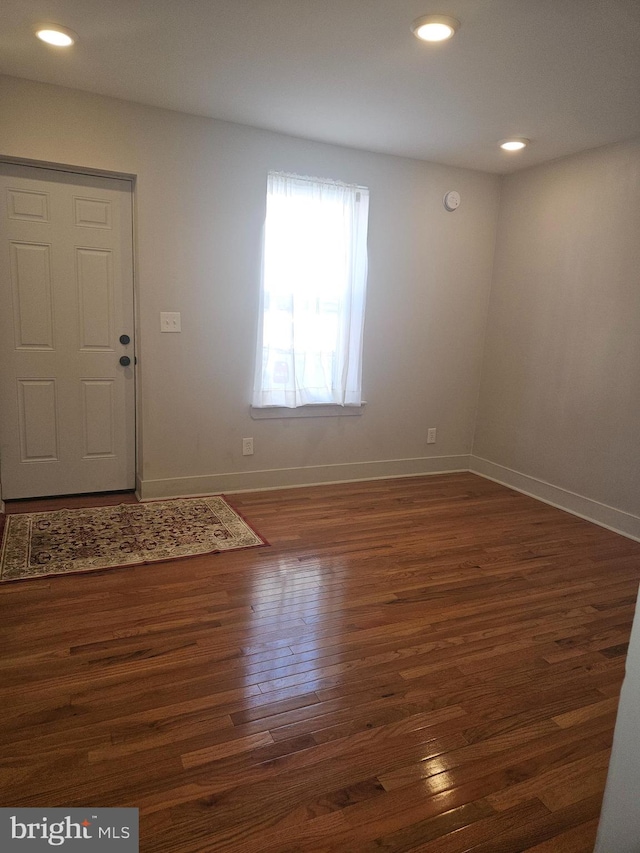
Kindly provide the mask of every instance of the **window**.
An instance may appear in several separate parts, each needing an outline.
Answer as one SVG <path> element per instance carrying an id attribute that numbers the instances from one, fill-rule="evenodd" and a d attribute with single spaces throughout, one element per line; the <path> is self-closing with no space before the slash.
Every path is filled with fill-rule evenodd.
<path id="1" fill-rule="evenodd" d="M 260 315 L 253 400 L 253 406 L 260 408 L 272 406 L 293 408 L 312 404 L 361 405 L 361 362 L 367 268 L 368 189 L 332 181 L 269 172 L 268 180 Z"/>

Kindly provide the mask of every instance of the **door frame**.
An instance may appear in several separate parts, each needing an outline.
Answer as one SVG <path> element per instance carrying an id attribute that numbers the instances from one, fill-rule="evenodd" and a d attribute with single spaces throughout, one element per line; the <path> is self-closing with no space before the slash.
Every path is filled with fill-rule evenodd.
<path id="1" fill-rule="evenodd" d="M 142 455 L 141 432 L 140 426 L 142 422 L 141 399 L 141 377 L 138 361 L 140 351 L 139 340 L 139 296 L 137 282 L 137 243 L 136 196 L 137 178 L 136 174 L 76 165 L 20 157 L 0 154 L 0 164 L 17 165 L 52 171 L 76 174 L 90 177 L 111 178 L 126 181 L 130 184 L 131 211 L 132 277 L 134 344 L 133 354 L 134 358 L 133 384 L 134 402 L 134 463 L 135 493 L 139 500 L 140 492 Z M 0 481 L 0 513 L 5 512 L 5 505 L 2 499 L 2 487 Z"/>

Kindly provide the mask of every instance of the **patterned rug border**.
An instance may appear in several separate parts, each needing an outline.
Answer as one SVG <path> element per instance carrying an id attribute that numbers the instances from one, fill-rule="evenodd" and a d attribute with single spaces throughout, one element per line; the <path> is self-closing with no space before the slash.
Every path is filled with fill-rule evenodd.
<path id="1" fill-rule="evenodd" d="M 46 572 L 36 575 L 7 578 L 0 577 L 0 587 L 9 584 L 63 577 L 107 572 L 120 569 L 166 563 L 223 553 L 227 550 L 232 551 L 248 550 L 258 547 L 269 547 L 271 543 L 263 536 L 229 500 L 224 494 L 163 498 L 131 503 L 124 503 L 88 506 L 84 507 L 60 507 L 56 510 L 45 510 L 33 512 L 7 513 L 0 513 L 0 571 L 1 573 L 5 544 L 5 535 L 10 517 L 27 515 L 32 516 L 45 515 L 62 510 L 74 511 L 108 509 L 112 509 L 124 506 L 141 506 L 179 501 L 196 501 L 219 497 L 242 521 L 261 542 L 226 549 L 216 548 L 194 554 L 156 559 L 141 559 L 130 562 L 123 562 L 109 566 Z"/>
<path id="2" fill-rule="evenodd" d="M 221 497 L 227 504 L 242 520 L 263 543 L 259 546 L 251 546 L 235 549 L 233 550 L 245 550 L 249 547 L 254 547 L 271 546 L 271 543 L 260 533 L 256 529 L 246 518 L 243 513 L 234 506 L 227 496 L 223 494 L 219 494 L 217 495 L 208 495 L 203 497 Z M 198 497 L 188 498 L 181 498 L 182 500 L 199 499 L 199 495 Z M 139 503 L 151 503 L 156 501 L 143 501 Z"/>

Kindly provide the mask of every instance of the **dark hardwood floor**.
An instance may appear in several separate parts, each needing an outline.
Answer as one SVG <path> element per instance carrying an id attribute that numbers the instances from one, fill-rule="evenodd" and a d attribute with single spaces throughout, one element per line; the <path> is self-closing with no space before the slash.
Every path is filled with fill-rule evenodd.
<path id="1" fill-rule="evenodd" d="M 593 849 L 640 570 L 640 545 L 471 474 L 454 475 L 233 495 L 228 499 L 272 545 L 267 547 L 146 566 L 1 585 L 0 806 L 131 806 L 140 808 L 141 851 L 157 853 L 326 853 L 425 851 L 429 853 L 586 853 Z M 13 504 L 8 511 L 32 511 L 64 502 Z"/>

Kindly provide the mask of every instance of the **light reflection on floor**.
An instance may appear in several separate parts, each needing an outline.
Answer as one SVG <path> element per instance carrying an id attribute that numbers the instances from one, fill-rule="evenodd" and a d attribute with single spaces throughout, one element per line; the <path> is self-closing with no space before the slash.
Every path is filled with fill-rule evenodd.
<path id="1" fill-rule="evenodd" d="M 320 565 L 316 562 L 281 559 L 272 569 L 253 572 L 250 598 L 253 615 L 250 620 L 247 647 L 252 650 L 274 649 L 273 665 L 262 673 L 259 688 L 265 694 L 286 692 L 287 696 L 309 693 L 327 686 L 324 675 L 318 671 L 321 657 L 327 656 L 327 635 L 335 636 L 337 642 L 341 634 L 342 613 L 343 585 L 335 582 L 332 568 Z M 255 685 L 255 674 L 250 681 Z M 287 647 L 289 654 L 283 653 Z"/>
<path id="2" fill-rule="evenodd" d="M 448 770 L 449 769 L 441 757 L 436 756 L 425 761 L 421 768 L 422 773 L 430 775 L 424 776 L 422 783 L 425 791 L 429 795 L 439 794 L 453 788 L 455 783 Z"/>

